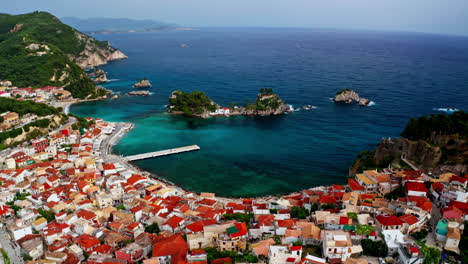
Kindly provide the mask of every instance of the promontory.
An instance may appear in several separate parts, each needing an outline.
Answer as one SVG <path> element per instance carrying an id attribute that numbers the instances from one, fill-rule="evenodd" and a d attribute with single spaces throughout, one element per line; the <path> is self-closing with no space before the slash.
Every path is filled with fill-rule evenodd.
<path id="1" fill-rule="evenodd" d="M 99 41 L 63 23 L 56 17 L 46 12 L 34 12 L 26 14 L 18 15 L 0 14 L 0 77 L 4 80 L 8 80 L 21 87 L 28 87 L 37 88 L 47 86 L 62 86 L 71 93 L 74 98 L 89 99 L 99 97 L 99 92 L 94 83 L 83 70 L 104 64 L 111 60 L 127 58 L 125 54 L 113 47 L 106 41 Z"/>

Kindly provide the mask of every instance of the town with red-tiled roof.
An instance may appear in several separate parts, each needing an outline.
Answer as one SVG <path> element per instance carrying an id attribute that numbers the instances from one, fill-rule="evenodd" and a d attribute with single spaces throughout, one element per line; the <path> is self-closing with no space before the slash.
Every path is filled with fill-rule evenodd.
<path id="1" fill-rule="evenodd" d="M 428 246 L 457 257 L 464 230 L 464 221 L 468 220 L 468 175 L 449 173 L 427 173 L 423 171 L 389 167 L 376 170 L 365 170 L 349 177 L 346 184 L 315 187 L 285 195 L 250 198 L 233 198 L 217 197 L 215 193 L 193 193 L 158 178 L 129 164 L 125 159 L 110 152 L 110 144 L 132 128 L 132 124 L 107 122 L 101 119 L 79 119 L 70 115 L 68 121 L 44 135 L 29 140 L 1 152 L 0 175 L 0 240 L 9 242 L 17 249 L 5 254 L 18 254 L 29 263 L 115 263 L 124 264 L 143 263 L 147 264 L 258 263 L 284 264 L 313 263 L 388 263 L 423 264 Z M 64 101 L 69 99 L 68 94 L 55 98 L 63 88 L 54 87 L 38 90 L 10 87 L 7 92 L 25 98 L 35 93 L 38 102 Z M 384 253 L 374 251 L 378 247 L 384 248 Z M 24 122 L 32 122 L 34 116 Z M 23 124 L 18 121 L 14 126 Z"/>

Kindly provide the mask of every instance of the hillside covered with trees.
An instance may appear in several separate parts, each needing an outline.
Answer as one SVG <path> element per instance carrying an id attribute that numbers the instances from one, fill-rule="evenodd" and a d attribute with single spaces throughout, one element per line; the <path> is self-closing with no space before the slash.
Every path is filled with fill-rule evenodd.
<path id="1" fill-rule="evenodd" d="M 118 51 L 104 41 L 98 41 L 64 24 L 56 17 L 46 12 L 34 12 L 21 15 L 0 14 L 0 79 L 12 81 L 15 86 L 24 87 L 63 86 L 72 93 L 75 98 L 85 98 L 96 93 L 95 84 L 85 73 L 82 68 L 90 56 L 103 56 L 102 61 L 106 62 L 106 56 Z"/>
<path id="2" fill-rule="evenodd" d="M 173 92 L 169 100 L 169 108 L 170 112 L 181 112 L 185 115 L 189 116 L 196 115 L 200 115 L 207 111 L 212 112 L 216 110 L 217 106 L 205 93 L 198 91 L 194 91 L 190 93 L 177 90 Z"/>

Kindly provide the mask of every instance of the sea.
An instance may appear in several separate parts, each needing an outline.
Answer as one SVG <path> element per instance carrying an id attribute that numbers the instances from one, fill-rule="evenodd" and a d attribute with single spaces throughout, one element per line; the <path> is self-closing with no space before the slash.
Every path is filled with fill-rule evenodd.
<path id="1" fill-rule="evenodd" d="M 120 122 L 133 122 L 136 127 L 113 148 L 114 153 L 124 156 L 196 144 L 202 150 L 133 162 L 137 166 L 190 191 L 199 192 L 215 192 L 218 196 L 245 197 L 286 194 L 316 186 L 346 183 L 349 169 L 359 152 L 374 149 L 382 138 L 398 137 L 410 118 L 439 113 L 450 108 L 468 111 L 468 37 L 414 33 L 323 29 L 282 28 L 200 28 L 195 30 L 99 35 L 93 37 L 108 41 L 128 55 L 128 59 L 112 62 L 102 67 L 107 73 L 110 81 L 103 86 L 121 95 L 119 99 L 83 103 L 71 106 L 71 112 L 79 115 Z M 166 113 L 168 98 L 173 90 L 193 91 L 198 90 L 204 92 L 219 104 L 227 106 L 234 102 L 238 106 L 255 99 L 258 92 L 263 87 L 273 89 L 287 103 L 298 109 L 305 105 L 313 105 L 314 109 L 296 111 L 282 116 L 266 117 L 219 117 L 206 119 L 190 118 Z M 348 88 L 373 101 L 369 107 L 336 104 L 331 101 L 336 92 Z M 136 89 L 131 85 L 146 77 L 153 83 L 149 97 L 131 97 L 124 94 Z"/>

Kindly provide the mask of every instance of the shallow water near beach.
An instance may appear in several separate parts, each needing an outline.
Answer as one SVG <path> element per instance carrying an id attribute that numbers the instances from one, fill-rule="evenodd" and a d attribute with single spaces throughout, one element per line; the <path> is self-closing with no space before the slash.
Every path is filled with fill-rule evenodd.
<path id="1" fill-rule="evenodd" d="M 202 147 L 200 151 L 139 161 L 134 164 L 189 190 L 212 192 L 225 196 L 253 196 L 284 193 L 305 189 L 314 186 L 345 183 L 348 169 L 359 152 L 368 149 L 373 149 L 382 137 L 397 137 L 410 117 L 437 113 L 432 108 L 455 108 L 466 111 L 468 99 L 468 38 L 464 37 L 408 33 L 298 29 L 225 29 L 221 28 L 170 32 L 99 35 L 94 37 L 107 40 L 128 55 L 128 59 L 111 63 L 103 67 L 112 81 L 104 86 L 122 94 L 134 90 L 131 85 L 142 78 L 148 78 L 155 85 L 150 89 L 153 94 L 147 97 L 122 97 L 118 99 L 78 104 L 71 107 L 71 112 L 84 116 L 99 117 L 109 121 L 132 121 L 136 126 L 113 150 L 119 154 L 129 155 L 196 144 Z M 178 89 L 189 91 L 198 90 L 205 92 L 219 104 L 228 105 L 232 102 L 243 103 L 248 99 L 253 100 L 261 87 L 271 87 L 288 103 L 296 107 L 312 104 L 316 109 L 299 111 L 276 117 L 242 117 L 199 119 L 165 114 L 165 106 L 171 91 Z M 361 96 L 371 99 L 375 104 L 369 107 L 333 104 L 330 99 L 337 91 L 346 88 L 355 89 Z"/>

